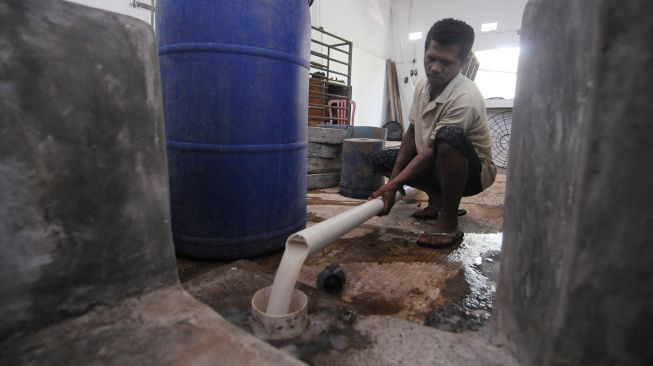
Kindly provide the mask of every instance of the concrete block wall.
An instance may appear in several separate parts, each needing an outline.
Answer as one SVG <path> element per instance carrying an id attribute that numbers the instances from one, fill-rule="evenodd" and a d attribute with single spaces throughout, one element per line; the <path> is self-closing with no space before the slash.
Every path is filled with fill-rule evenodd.
<path id="1" fill-rule="evenodd" d="M 308 136 L 307 175 L 307 190 L 333 187 L 337 185 L 340 179 L 341 173 L 341 157 L 343 140 L 351 134 L 347 129 L 334 128 L 308 127 Z"/>
<path id="2" fill-rule="evenodd" d="M 175 261 L 169 227 L 169 205 L 165 148 L 156 44 L 152 30 L 140 21 L 58 1 L 8 1 L 0 5 L 0 128 L 0 277 L 0 314 L 0 338 L 18 329 L 24 330 L 88 311 L 93 307 L 148 289 L 176 283 Z"/>
<path id="3" fill-rule="evenodd" d="M 653 49 L 650 45 L 653 38 L 653 1 L 643 0 L 531 0 L 525 9 L 521 39 L 521 56 L 512 130 L 506 199 L 504 243 L 494 316 L 496 330 L 511 342 L 519 359 L 526 365 L 636 365 L 653 363 L 653 248 L 650 237 L 653 220 L 653 145 L 651 141 L 653 80 Z"/>

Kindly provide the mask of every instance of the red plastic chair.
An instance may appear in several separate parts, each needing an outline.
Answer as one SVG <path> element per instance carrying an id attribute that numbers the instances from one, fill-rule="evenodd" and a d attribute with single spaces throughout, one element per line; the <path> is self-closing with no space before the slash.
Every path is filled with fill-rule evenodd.
<path id="1" fill-rule="evenodd" d="M 335 118 L 334 117 L 334 113 L 337 119 L 334 121 L 333 119 L 330 121 L 334 124 L 344 125 L 347 124 L 347 99 L 335 99 L 328 102 L 329 109 L 328 107 L 329 118 Z M 356 103 L 351 99 L 351 116 L 350 125 L 353 126 L 356 107 Z M 335 109 L 335 113 L 331 111 Z M 331 108 L 336 107 L 338 108 Z"/>

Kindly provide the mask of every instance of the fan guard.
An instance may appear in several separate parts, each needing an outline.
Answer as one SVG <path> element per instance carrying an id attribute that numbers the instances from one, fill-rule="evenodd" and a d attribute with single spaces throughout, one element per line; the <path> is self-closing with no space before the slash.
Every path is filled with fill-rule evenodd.
<path id="1" fill-rule="evenodd" d="M 493 115 L 487 120 L 490 128 L 490 133 L 493 140 L 492 153 L 494 163 L 498 166 L 503 168 L 507 167 L 512 119 L 512 111 L 505 111 Z"/>

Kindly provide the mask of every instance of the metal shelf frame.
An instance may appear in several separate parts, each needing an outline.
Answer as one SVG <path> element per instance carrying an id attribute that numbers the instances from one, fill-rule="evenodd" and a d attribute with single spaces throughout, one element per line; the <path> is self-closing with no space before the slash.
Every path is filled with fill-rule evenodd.
<path id="1" fill-rule="evenodd" d="M 310 67 L 311 81 L 309 91 L 309 123 L 324 123 L 351 124 L 351 79 L 353 42 L 326 31 L 321 27 L 311 27 L 311 54 Z M 340 109 L 347 109 L 347 118 L 328 117 L 328 110 L 334 111 Z M 346 107 L 329 107 L 328 102 L 333 99 L 343 99 L 347 100 Z"/>

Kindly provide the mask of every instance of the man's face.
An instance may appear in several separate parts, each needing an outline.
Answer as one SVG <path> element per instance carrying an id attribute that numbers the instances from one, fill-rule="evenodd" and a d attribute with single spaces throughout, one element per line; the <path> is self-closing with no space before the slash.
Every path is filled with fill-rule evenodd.
<path id="1" fill-rule="evenodd" d="M 431 88 L 440 89 L 444 88 L 461 70 L 464 62 L 459 57 L 460 45 L 441 46 L 435 41 L 430 41 L 429 46 L 426 51 L 424 57 L 424 65 L 426 74 Z"/>

